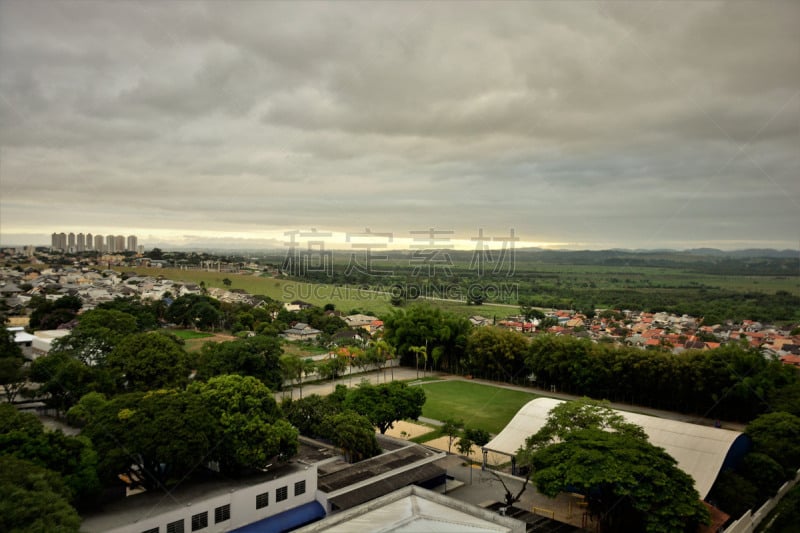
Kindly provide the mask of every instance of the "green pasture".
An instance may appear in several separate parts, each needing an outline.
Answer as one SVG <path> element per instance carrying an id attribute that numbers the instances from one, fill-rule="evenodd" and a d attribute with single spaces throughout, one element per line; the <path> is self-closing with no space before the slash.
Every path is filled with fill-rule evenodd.
<path id="1" fill-rule="evenodd" d="M 213 333 L 190 330 L 173 329 L 175 330 L 169 330 L 170 333 L 181 339 L 187 340 L 192 339 L 197 339 L 204 338 L 213 337 Z"/>
<path id="2" fill-rule="evenodd" d="M 203 281 L 207 288 L 226 288 L 223 279 L 231 279 L 230 289 L 242 289 L 251 294 L 264 295 L 279 301 L 289 302 L 295 300 L 302 300 L 321 307 L 331 302 L 340 310 L 346 313 L 355 309 L 364 313 L 382 316 L 395 309 L 389 302 L 389 295 L 355 287 L 349 287 L 326 284 L 315 284 L 249 274 L 241 274 L 167 268 L 148 268 L 140 267 L 135 270 L 139 275 L 160 276 L 178 282 L 186 282 L 198 284 Z M 517 307 L 487 304 L 480 306 L 471 306 L 461 302 L 430 300 L 418 300 L 428 302 L 443 309 L 466 317 L 478 314 L 491 318 L 496 315 L 499 319 L 517 311 Z"/>
<path id="3" fill-rule="evenodd" d="M 481 428 L 493 434 L 499 433 L 523 405 L 538 396 L 534 394 L 465 381 L 439 381 L 423 383 L 417 386 L 424 388 L 426 395 L 426 402 L 423 408 L 423 416 L 442 421 L 449 419 L 462 420 L 466 427 Z"/>

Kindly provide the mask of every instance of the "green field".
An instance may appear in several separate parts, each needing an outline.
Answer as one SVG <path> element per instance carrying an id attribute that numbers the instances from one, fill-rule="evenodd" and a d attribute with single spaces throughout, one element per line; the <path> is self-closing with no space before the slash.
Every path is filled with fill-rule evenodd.
<path id="1" fill-rule="evenodd" d="M 192 339 L 199 339 L 204 338 L 213 337 L 212 333 L 196 331 L 192 330 L 177 330 L 169 330 L 170 333 L 181 339 L 187 340 Z"/>
<path id="2" fill-rule="evenodd" d="M 329 349 L 306 343 L 283 342 L 282 345 L 283 354 L 292 355 L 296 357 L 306 358 L 326 353 L 330 350 Z"/>
<path id="3" fill-rule="evenodd" d="M 241 289 L 250 294 L 267 296 L 276 300 L 286 302 L 301 300 L 320 306 L 330 303 L 336 304 L 336 308 L 346 313 L 352 310 L 379 316 L 389 313 L 394 307 L 390 304 L 388 295 L 352 287 L 311 283 L 253 275 L 249 275 L 198 270 L 188 270 L 169 268 L 149 268 L 139 267 L 134 270 L 138 275 L 159 276 L 178 282 L 205 283 L 206 287 L 226 288 L 222 280 L 226 278 L 232 281 L 229 289 Z M 486 304 L 479 307 L 451 301 L 431 301 L 432 304 L 443 309 L 466 317 L 477 314 L 489 317 L 496 316 L 500 318 L 517 311 L 518 307 Z"/>
<path id="4" fill-rule="evenodd" d="M 523 405 L 537 397 L 535 394 L 511 390 L 465 381 L 441 381 L 419 384 L 426 392 L 426 402 L 423 408 L 423 416 L 442 421 L 449 419 L 462 419 L 467 427 L 480 428 L 495 434 L 500 432 Z"/>

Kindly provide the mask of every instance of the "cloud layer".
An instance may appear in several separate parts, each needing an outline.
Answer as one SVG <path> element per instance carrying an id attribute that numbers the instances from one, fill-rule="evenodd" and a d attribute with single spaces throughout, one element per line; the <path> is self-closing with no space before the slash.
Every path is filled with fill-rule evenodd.
<path id="1" fill-rule="evenodd" d="M 510 2 L 365 3 L 191 2 L 6 2 L 0 3 L 0 237 L 56 231 L 112 231 L 115 227 L 160 236 L 194 234 L 243 237 L 314 227 L 347 232 L 371 228 L 407 238 L 410 231 L 432 227 L 449 230 L 468 240 L 480 228 L 507 234 L 511 227 L 526 241 L 567 243 L 578 247 L 798 246 L 800 219 L 800 33 L 800 5 L 793 2 Z"/>

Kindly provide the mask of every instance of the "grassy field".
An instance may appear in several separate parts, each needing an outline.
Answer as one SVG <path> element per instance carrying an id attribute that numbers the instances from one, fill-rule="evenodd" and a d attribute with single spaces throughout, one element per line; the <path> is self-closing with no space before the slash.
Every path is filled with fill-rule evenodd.
<path id="1" fill-rule="evenodd" d="M 175 281 L 189 282 L 199 284 L 202 280 L 207 287 L 226 288 L 222 280 L 226 278 L 232 281 L 230 288 L 242 289 L 251 294 L 264 295 L 277 300 L 287 302 L 299 299 L 320 306 L 333 302 L 338 309 L 346 313 L 352 310 L 358 310 L 364 313 L 379 316 L 387 314 L 394 308 L 390 304 L 388 295 L 351 287 L 344 287 L 326 284 L 314 284 L 262 276 L 166 268 L 145 268 L 139 267 L 134 270 L 140 275 L 159 276 Z M 495 316 L 504 317 L 510 313 L 516 312 L 517 307 L 486 304 L 479 307 L 451 301 L 429 301 L 434 305 L 443 309 L 466 317 L 477 314 L 489 317 Z"/>
<path id="2" fill-rule="evenodd" d="M 285 342 L 282 345 L 282 349 L 284 354 L 292 355 L 297 357 L 306 358 L 321 354 L 327 353 L 328 349 L 313 345 L 301 343 Z"/>
<path id="3" fill-rule="evenodd" d="M 179 338 L 186 340 L 193 339 L 199 339 L 204 338 L 213 337 L 213 334 L 208 332 L 203 332 L 191 330 L 169 330 L 172 334 Z"/>
<path id="4" fill-rule="evenodd" d="M 796 303 L 789 298 L 772 299 L 780 290 L 796 299 L 800 296 L 800 276 L 787 271 L 786 275 L 749 275 L 700 272 L 696 269 L 635 265 L 582 265 L 540 264 L 529 262 L 520 264 L 514 276 L 485 286 L 495 287 L 496 295 L 488 297 L 495 302 L 476 306 L 453 300 L 420 299 L 406 303 L 427 302 L 446 311 L 465 317 L 476 315 L 500 319 L 518 312 L 520 299 L 532 298 L 537 306 L 579 309 L 606 308 L 604 307 L 672 311 L 708 317 L 711 322 L 727 319 L 751 318 L 769 322 L 797 321 Z M 239 274 L 168 268 L 136 268 L 138 274 L 166 277 L 171 280 L 197 283 L 204 282 L 207 287 L 225 287 L 223 280 L 230 279 L 230 288 L 241 289 L 251 294 L 264 295 L 282 302 L 301 300 L 320 306 L 332 303 L 343 313 L 359 312 L 385 317 L 392 309 L 389 294 L 350 286 L 279 279 L 256 274 Z M 433 292 L 437 296 L 453 297 L 447 291 Z M 714 304 L 727 298 L 723 304 Z"/>
<path id="5" fill-rule="evenodd" d="M 190 353 L 199 351 L 206 342 L 226 342 L 234 339 L 234 337 L 226 334 L 212 333 L 195 332 L 190 330 L 169 330 L 169 332 L 175 334 L 179 337 L 184 339 L 184 349 Z M 201 335 L 199 336 L 194 335 L 182 336 L 186 334 L 192 334 L 194 333 L 198 333 Z"/>
<path id="6" fill-rule="evenodd" d="M 425 391 L 427 400 L 423 408 L 423 416 L 443 421 L 447 419 L 462 419 L 466 426 L 483 429 L 493 434 L 499 433 L 523 405 L 538 396 L 534 394 L 463 381 L 441 381 L 419 384 Z"/>

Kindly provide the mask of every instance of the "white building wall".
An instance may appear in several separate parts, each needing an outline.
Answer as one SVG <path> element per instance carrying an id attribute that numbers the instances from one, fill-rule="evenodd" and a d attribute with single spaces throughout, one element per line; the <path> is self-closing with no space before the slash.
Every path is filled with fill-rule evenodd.
<path id="1" fill-rule="evenodd" d="M 166 532 L 168 524 L 183 519 L 183 532 L 192 532 L 192 517 L 203 512 L 208 512 L 208 526 L 200 530 L 204 533 L 219 533 L 236 529 L 313 501 L 317 492 L 317 465 L 310 465 L 306 469 L 286 475 L 277 479 L 238 489 L 229 493 L 215 496 L 169 511 L 150 517 L 145 509 L 142 519 L 107 531 L 107 533 L 140 533 L 157 528 L 161 532 Z M 215 525 L 214 521 L 216 508 L 230 504 L 230 519 Z M 256 495 L 268 492 L 268 506 L 256 510 Z M 288 499 L 277 503 L 276 492 L 280 487 L 287 487 Z M 305 494 L 294 496 L 295 482 L 306 481 Z"/>

